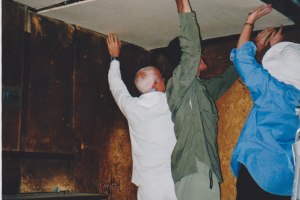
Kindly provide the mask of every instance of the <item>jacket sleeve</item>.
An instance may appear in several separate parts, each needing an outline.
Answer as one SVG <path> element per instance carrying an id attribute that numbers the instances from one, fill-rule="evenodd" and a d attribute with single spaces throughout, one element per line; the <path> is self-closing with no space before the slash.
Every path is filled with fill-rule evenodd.
<path id="1" fill-rule="evenodd" d="M 185 94 L 187 90 L 190 86 L 195 78 L 196 78 L 199 67 L 199 64 L 201 56 L 201 50 L 200 39 L 199 28 L 197 24 L 195 13 L 191 12 L 192 13 L 179 13 L 180 27 L 180 34 L 179 39 L 182 52 L 182 55 L 180 63 L 173 72 L 172 78 L 170 78 L 167 85 L 166 94 L 168 99 L 168 103 L 171 111 L 175 110 L 175 107 Z"/>
<path id="2" fill-rule="evenodd" d="M 216 77 L 210 79 L 205 81 L 205 85 L 207 89 L 207 91 L 215 101 L 221 97 L 235 82 L 238 79 L 239 75 L 234 66 L 234 65 L 229 66 L 224 72 Z"/>
<path id="3" fill-rule="evenodd" d="M 230 55 L 230 59 L 234 62 L 234 65 L 244 83 L 245 83 L 248 89 L 250 90 L 253 101 L 258 101 L 256 100 L 264 94 L 265 94 L 266 90 L 269 80 L 269 74 L 267 70 L 263 69 L 262 65 L 257 62 L 254 56 L 255 56 L 256 47 L 254 43 L 250 41 L 241 46 L 241 47 L 238 51 L 235 47 L 235 49 L 233 49 Z"/>
<path id="4" fill-rule="evenodd" d="M 120 70 L 120 65 L 119 61 L 112 61 L 110 65 L 110 67 L 108 75 L 108 80 L 110 89 L 115 100 L 120 109 L 126 117 L 126 109 L 129 105 L 134 99 L 130 94 L 126 86 L 122 80 Z"/>

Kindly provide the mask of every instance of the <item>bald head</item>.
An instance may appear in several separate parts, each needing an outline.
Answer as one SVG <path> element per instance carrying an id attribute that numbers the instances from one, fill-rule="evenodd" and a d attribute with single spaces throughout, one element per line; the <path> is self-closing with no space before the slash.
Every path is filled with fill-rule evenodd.
<path id="1" fill-rule="evenodd" d="M 134 81 L 137 88 L 141 93 L 147 93 L 154 89 L 157 91 L 165 92 L 165 87 L 164 80 L 160 72 L 157 68 L 151 66 L 140 69 L 136 74 L 135 79 Z"/>

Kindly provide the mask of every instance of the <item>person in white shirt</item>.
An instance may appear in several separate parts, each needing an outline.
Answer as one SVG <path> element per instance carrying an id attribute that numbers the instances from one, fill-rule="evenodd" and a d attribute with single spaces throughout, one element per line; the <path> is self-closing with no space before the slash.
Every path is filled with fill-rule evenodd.
<path id="1" fill-rule="evenodd" d="M 174 125 L 171 119 L 171 113 L 168 106 L 165 91 L 165 85 L 164 80 L 160 72 L 157 68 L 151 66 L 140 69 L 137 73 L 134 81 L 138 90 L 142 93 L 140 97 L 132 97 L 128 91 L 121 77 L 120 68 L 120 63 L 117 58 L 119 57 L 121 46 L 121 41 L 119 41 L 115 33 L 109 33 L 107 40 L 108 48 L 112 60 L 109 68 L 108 78 L 110 89 L 114 98 L 120 109 L 128 121 L 131 141 L 133 162 L 132 183 L 138 186 L 138 200 L 177 200 L 174 188 L 174 184 L 171 173 L 171 154 L 175 145 L 176 141 L 174 130 Z"/>

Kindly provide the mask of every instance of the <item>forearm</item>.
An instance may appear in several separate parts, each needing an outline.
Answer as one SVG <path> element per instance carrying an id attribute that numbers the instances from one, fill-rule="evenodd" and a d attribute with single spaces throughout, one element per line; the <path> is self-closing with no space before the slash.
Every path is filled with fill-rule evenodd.
<path id="1" fill-rule="evenodd" d="M 186 13 L 191 12 L 191 8 L 188 0 L 176 0 L 178 11 L 180 13 Z"/>
<path id="2" fill-rule="evenodd" d="M 116 102 L 123 113 L 129 103 L 130 99 L 132 99 L 132 98 L 128 91 L 126 86 L 123 81 L 121 77 L 120 69 L 120 65 L 119 61 L 112 61 L 110 67 L 108 75 L 108 80 L 110 89 L 113 96 Z"/>
<path id="3" fill-rule="evenodd" d="M 109 68 L 108 78 L 109 86 L 113 96 L 115 97 L 119 93 L 121 92 L 118 92 L 124 88 L 124 84 L 121 78 L 120 67 L 119 61 L 112 61 L 110 64 L 110 70 Z"/>
<path id="4" fill-rule="evenodd" d="M 252 28 L 249 24 L 245 24 L 243 28 L 242 32 L 238 41 L 237 48 L 238 49 L 243 45 L 249 41 L 250 41 L 251 34 L 252 32 Z"/>
<path id="5" fill-rule="evenodd" d="M 247 18 L 246 22 L 244 26 L 238 42 L 237 49 L 238 49 L 243 45 L 249 41 L 250 41 L 250 38 L 254 22 L 262 16 L 263 16 L 271 12 L 273 8 L 272 8 L 270 4 L 264 8 L 263 9 L 264 5 L 261 5 L 259 8 L 252 12 L 250 12 Z"/>

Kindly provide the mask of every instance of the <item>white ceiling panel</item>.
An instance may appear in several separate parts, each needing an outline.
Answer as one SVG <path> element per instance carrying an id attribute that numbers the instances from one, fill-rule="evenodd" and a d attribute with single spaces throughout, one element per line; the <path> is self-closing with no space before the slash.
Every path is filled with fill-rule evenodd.
<path id="1" fill-rule="evenodd" d="M 69 23 L 78 25 L 106 35 L 110 32 L 114 32 L 118 34 L 119 39 L 131 43 L 149 50 L 167 46 L 170 41 L 179 35 L 179 21 L 177 15 L 177 8 L 174 0 L 155 0 L 143 1 L 121 0 L 87 0 L 40 12 L 39 14 L 58 19 Z M 200 25 L 201 35 L 203 39 L 207 39 L 221 37 L 240 33 L 245 22 L 247 16 L 249 12 L 254 10 L 264 3 L 258 0 L 190 0 L 192 8 L 196 13 L 198 21 Z M 286 17 L 275 10 L 273 10 L 270 14 L 261 18 L 255 23 L 254 30 L 260 30 L 270 26 L 290 25 L 294 23 Z"/>
<path id="2" fill-rule="evenodd" d="M 61 0 L 45 0 L 47 1 L 43 0 L 15 0 L 15 1 L 28 6 L 34 8 L 38 10 L 39 9 L 54 5 L 65 1 Z"/>

